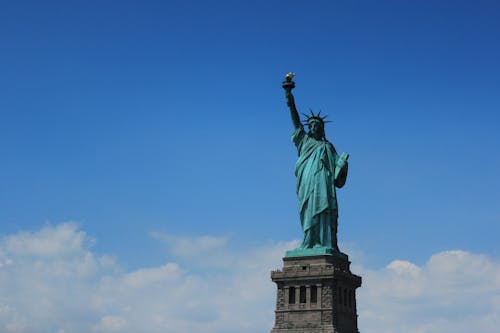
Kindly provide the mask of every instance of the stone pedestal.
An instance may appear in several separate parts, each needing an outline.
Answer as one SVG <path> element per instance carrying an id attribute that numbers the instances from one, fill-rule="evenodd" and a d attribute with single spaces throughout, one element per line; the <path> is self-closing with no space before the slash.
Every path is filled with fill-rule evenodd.
<path id="1" fill-rule="evenodd" d="M 282 270 L 271 271 L 271 280 L 277 284 L 277 298 L 275 314 L 275 323 L 271 333 L 359 333 L 357 326 L 356 289 L 361 286 L 361 277 L 350 273 L 350 263 L 346 255 L 321 255 L 283 258 L 284 264 Z"/>

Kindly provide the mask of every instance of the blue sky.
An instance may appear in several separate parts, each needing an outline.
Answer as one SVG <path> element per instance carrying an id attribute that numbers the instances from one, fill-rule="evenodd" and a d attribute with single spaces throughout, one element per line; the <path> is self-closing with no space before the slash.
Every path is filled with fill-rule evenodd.
<path id="1" fill-rule="evenodd" d="M 498 145 L 500 138 L 500 42 L 500 5 L 495 1 L 255 1 L 251 2 L 157 1 L 19 1 L 2 4 L 0 12 L 0 159 L 0 232 L 6 240 L 29 232 L 34 237 L 47 228 L 56 234 L 70 221 L 78 224 L 69 233 L 89 235 L 93 256 L 112 256 L 125 273 L 172 263 L 203 276 L 209 268 L 183 261 L 174 247 L 189 239 L 203 248 L 234 252 L 279 246 L 300 238 L 293 170 L 297 153 L 290 139 L 292 128 L 281 85 L 285 72 L 297 73 L 295 95 L 299 111 L 322 110 L 332 121 L 325 130 L 337 149 L 351 154 L 347 185 L 339 191 L 341 247 L 366 270 L 378 271 L 398 258 L 424 268 L 432 256 L 453 249 L 499 261 L 500 187 Z M 266 270 L 280 266 L 279 254 Z"/>

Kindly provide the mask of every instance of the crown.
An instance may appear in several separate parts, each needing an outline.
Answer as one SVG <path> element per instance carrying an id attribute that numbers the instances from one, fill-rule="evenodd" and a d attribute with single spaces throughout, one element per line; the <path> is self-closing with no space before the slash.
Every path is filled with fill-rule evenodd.
<path id="1" fill-rule="evenodd" d="M 309 115 L 302 113 L 306 118 L 306 119 L 302 121 L 304 125 L 306 125 L 310 124 L 310 122 L 314 121 L 318 121 L 324 124 L 332 121 L 330 121 L 324 120 L 328 117 L 326 116 L 322 117 L 321 114 L 321 110 L 316 114 L 315 115 L 311 108 L 310 111 L 310 115 Z"/>

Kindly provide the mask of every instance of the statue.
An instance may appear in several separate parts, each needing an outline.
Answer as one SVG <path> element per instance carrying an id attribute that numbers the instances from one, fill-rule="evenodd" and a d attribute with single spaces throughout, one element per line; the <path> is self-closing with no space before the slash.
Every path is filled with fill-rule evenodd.
<path id="1" fill-rule="evenodd" d="M 298 151 L 298 158 L 295 168 L 295 173 L 297 180 L 296 190 L 298 195 L 300 219 L 303 232 L 303 239 L 299 248 L 287 252 L 286 257 L 323 254 L 333 254 L 345 256 L 339 249 L 337 242 L 338 208 L 335 189 L 343 187 L 346 181 L 348 169 L 348 153 L 338 155 L 334 146 L 325 137 L 324 126 L 326 117 L 321 117 L 320 112 L 316 115 L 311 111 L 304 122 L 308 127 L 309 132 L 305 131 L 298 114 L 292 92 L 295 87 L 294 74 L 288 73 L 282 85 L 285 91 L 294 129 L 292 140 Z"/>

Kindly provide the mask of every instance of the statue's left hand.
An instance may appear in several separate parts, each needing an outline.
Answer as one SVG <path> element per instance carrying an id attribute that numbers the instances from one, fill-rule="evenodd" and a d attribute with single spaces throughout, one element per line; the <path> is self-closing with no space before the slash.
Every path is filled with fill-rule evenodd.
<path id="1" fill-rule="evenodd" d="M 340 159 L 344 161 L 345 162 L 347 162 L 349 158 L 349 154 L 344 152 L 343 152 L 340 157 Z"/>

